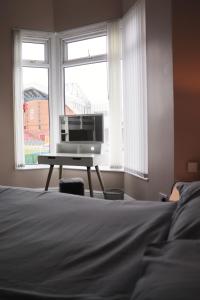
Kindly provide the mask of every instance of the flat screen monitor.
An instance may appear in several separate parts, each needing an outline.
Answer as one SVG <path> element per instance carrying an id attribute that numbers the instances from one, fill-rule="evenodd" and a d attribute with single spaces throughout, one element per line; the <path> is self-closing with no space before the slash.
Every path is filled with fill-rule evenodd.
<path id="1" fill-rule="evenodd" d="M 104 135 L 103 114 L 87 114 L 82 115 L 66 115 L 60 116 L 60 138 L 61 142 L 74 143 L 103 143 L 104 139 Z"/>

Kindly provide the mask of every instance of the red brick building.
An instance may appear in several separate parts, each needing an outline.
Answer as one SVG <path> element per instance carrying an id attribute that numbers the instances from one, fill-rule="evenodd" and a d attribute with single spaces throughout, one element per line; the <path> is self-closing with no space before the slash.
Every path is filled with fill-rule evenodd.
<path id="1" fill-rule="evenodd" d="M 24 113 L 24 128 L 25 142 L 29 140 L 44 141 L 42 142 L 48 143 L 49 141 L 49 114 L 48 99 L 48 95 L 34 88 L 31 88 L 24 90 L 24 103 L 23 107 Z"/>

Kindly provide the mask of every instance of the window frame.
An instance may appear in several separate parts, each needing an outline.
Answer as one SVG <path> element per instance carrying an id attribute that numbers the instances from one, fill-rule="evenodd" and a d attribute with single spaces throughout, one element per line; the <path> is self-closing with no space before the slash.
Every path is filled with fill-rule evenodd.
<path id="1" fill-rule="evenodd" d="M 34 31 L 15 29 L 14 32 L 14 66 L 13 70 L 14 92 L 13 90 L 14 98 L 14 126 L 15 134 L 14 132 L 15 140 L 15 165 L 16 169 L 20 169 L 25 167 L 24 135 L 23 125 L 24 123 L 24 118 L 22 110 L 18 108 L 23 106 L 24 101 L 23 97 L 22 76 L 22 71 L 23 67 L 40 68 L 48 68 L 48 89 L 49 119 L 49 144 L 50 152 L 55 151 L 56 147 L 55 145 L 56 141 L 56 131 L 59 112 L 59 107 L 56 100 L 57 99 L 58 91 L 57 85 L 52 83 L 56 81 L 58 77 L 59 72 L 59 68 L 56 63 L 55 59 L 57 56 L 55 53 L 56 38 L 54 33 L 39 31 Z M 22 42 L 41 43 L 45 45 L 45 61 L 35 60 L 22 60 Z"/>
<path id="2" fill-rule="evenodd" d="M 108 55 L 107 51 L 108 43 L 107 39 L 108 39 L 107 23 L 101 23 L 99 24 L 91 25 L 76 29 L 60 33 L 59 36 L 61 48 L 60 47 L 61 61 L 61 69 L 60 69 L 62 88 L 62 97 L 63 99 L 62 114 L 65 114 L 65 107 L 66 103 L 65 94 L 65 69 L 67 68 L 93 64 L 100 63 L 108 63 Z M 106 54 L 95 55 L 90 57 L 84 57 L 73 59 L 67 59 L 66 51 L 65 49 L 69 43 L 87 40 L 94 38 L 106 36 Z M 110 115 L 109 90 L 108 88 L 108 95 L 109 115 Z M 109 140 L 108 146 L 110 149 L 110 138 Z M 107 79 L 107 88 L 108 86 L 108 77 Z M 110 132 L 110 127 L 109 130 Z"/>
<path id="3" fill-rule="evenodd" d="M 49 45 L 49 39 L 47 38 L 39 38 L 27 37 L 25 36 L 22 41 L 22 45 L 24 43 L 41 44 L 44 45 L 44 61 L 40 60 L 23 59 L 23 57 L 22 56 L 22 61 L 25 66 L 32 66 L 33 64 L 34 68 L 36 66 L 40 67 L 45 66 L 49 66 L 49 58 L 50 54 Z"/>
<path id="4" fill-rule="evenodd" d="M 100 55 L 89 58 L 87 57 L 79 58 L 71 60 L 65 60 L 66 56 L 65 55 L 65 44 L 68 43 L 85 40 L 88 39 L 103 36 L 107 36 L 107 23 L 98 23 L 100 24 L 91 25 L 79 28 L 66 31 L 59 33 L 58 35 L 60 47 L 60 78 L 62 98 L 63 99 L 62 106 L 62 114 L 64 114 L 65 102 L 65 78 L 64 71 L 65 73 L 65 68 L 79 66 L 93 63 L 106 62 L 107 62 L 107 54 L 103 55 Z"/>
<path id="5" fill-rule="evenodd" d="M 107 53 L 105 54 L 96 55 L 88 57 L 84 57 L 73 59 L 66 59 L 68 53 L 65 46 L 71 43 L 76 42 L 82 41 L 94 38 L 106 36 L 107 39 L 107 33 L 105 28 L 104 30 L 103 30 L 96 35 L 93 32 L 89 33 L 83 37 L 76 37 L 66 38 L 62 39 L 63 57 L 63 65 L 66 67 L 76 66 L 81 65 L 93 63 L 106 62 L 107 62 Z"/>
<path id="6" fill-rule="evenodd" d="M 103 61 L 107 61 L 107 54 L 93 56 L 89 58 L 87 57 L 79 58 L 71 60 L 67 60 L 66 58 L 65 51 L 65 44 L 81 41 L 88 39 L 95 38 L 103 36 L 107 36 L 107 23 L 103 22 L 105 23 L 101 23 L 87 26 L 62 32 L 59 34 L 61 43 L 62 44 L 61 49 L 62 61 L 62 65 L 68 66 L 68 67 L 77 65 L 93 63 Z"/>

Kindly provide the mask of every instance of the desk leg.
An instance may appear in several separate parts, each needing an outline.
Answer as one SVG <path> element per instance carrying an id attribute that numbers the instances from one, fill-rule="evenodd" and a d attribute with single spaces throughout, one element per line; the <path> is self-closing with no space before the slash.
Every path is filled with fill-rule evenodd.
<path id="1" fill-rule="evenodd" d="M 50 165 L 49 171 L 46 183 L 45 190 L 46 192 L 48 189 L 49 185 L 53 170 L 54 166 L 55 165 Z"/>
<path id="2" fill-rule="evenodd" d="M 60 165 L 59 168 L 59 179 L 63 178 L 62 177 L 62 165 Z"/>
<path id="3" fill-rule="evenodd" d="M 99 168 L 99 167 L 97 164 L 95 167 L 96 171 L 99 181 L 102 191 L 104 192 L 105 189 L 104 186 L 103 182 Z"/>
<path id="4" fill-rule="evenodd" d="M 90 193 L 90 197 L 93 197 L 93 191 L 91 177 L 91 169 L 92 168 L 88 167 L 87 168 L 88 181 Z"/>

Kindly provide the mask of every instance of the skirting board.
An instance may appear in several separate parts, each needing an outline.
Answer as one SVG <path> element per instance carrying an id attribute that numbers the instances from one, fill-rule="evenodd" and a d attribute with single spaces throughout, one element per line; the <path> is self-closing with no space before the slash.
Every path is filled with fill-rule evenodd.
<path id="1" fill-rule="evenodd" d="M 104 199 L 103 193 L 100 191 L 94 191 L 94 197 L 102 199 Z M 124 194 L 124 200 L 136 200 L 127 194 Z M 56 187 L 52 187 L 50 188 L 49 189 L 49 190 L 54 191 L 58 191 L 58 188 Z M 87 190 L 86 188 L 85 192 L 85 196 L 88 196 L 89 198 L 90 194 L 89 190 Z"/>

